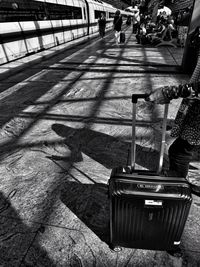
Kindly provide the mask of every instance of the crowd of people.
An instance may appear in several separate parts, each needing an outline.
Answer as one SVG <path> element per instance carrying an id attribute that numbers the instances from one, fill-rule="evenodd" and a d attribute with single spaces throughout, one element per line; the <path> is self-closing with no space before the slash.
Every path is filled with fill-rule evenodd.
<path id="1" fill-rule="evenodd" d="M 144 12 L 145 13 L 138 12 L 140 11 L 137 6 L 133 9 L 135 13 L 133 17 L 133 31 L 136 35 L 137 42 L 143 44 L 150 44 L 154 45 L 158 44 L 163 41 L 169 41 L 173 39 L 175 40 L 177 46 L 184 47 L 185 45 L 187 34 L 189 22 L 191 15 L 191 9 L 187 8 L 184 10 L 180 11 L 176 14 L 172 14 L 168 15 L 166 11 L 162 11 L 158 13 L 156 19 L 152 17 L 152 13 Z"/>
<path id="2" fill-rule="evenodd" d="M 147 44 L 156 45 L 163 41 L 169 41 L 174 39 L 177 46 L 184 47 L 185 45 L 191 13 L 191 8 L 186 8 L 176 13 L 170 15 L 165 11 L 160 8 L 161 11 L 157 14 L 156 20 L 155 18 L 155 14 L 152 18 L 152 11 L 150 12 L 142 6 L 135 5 L 135 7 L 131 10 L 133 13 L 132 17 L 128 17 L 126 22 L 127 26 L 132 24 L 132 32 L 134 33 L 138 43 L 143 44 Z M 119 44 L 119 41 L 122 24 L 122 17 L 119 10 L 117 10 L 114 17 L 113 22 L 113 27 L 115 34 L 115 38 L 116 44 Z M 104 38 L 105 34 L 106 23 L 106 19 L 104 13 L 102 13 L 98 21 L 99 27 L 99 33 L 101 38 Z"/>

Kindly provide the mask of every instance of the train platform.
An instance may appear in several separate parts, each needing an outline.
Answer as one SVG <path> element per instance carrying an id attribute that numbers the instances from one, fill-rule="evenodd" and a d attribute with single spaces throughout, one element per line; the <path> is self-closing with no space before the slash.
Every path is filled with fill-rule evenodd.
<path id="1" fill-rule="evenodd" d="M 108 181 L 112 168 L 121 165 L 126 165 L 129 161 L 131 138 L 132 110 L 131 97 L 132 93 L 146 93 L 165 85 L 188 82 L 190 76 L 182 72 L 180 67 L 183 49 L 171 47 L 154 47 L 138 45 L 130 27 L 125 29 L 126 35 L 126 44 L 116 45 L 113 32 L 107 33 L 104 39 L 97 37 L 81 44 L 77 43 L 69 47 L 65 45 L 39 53 L 0 67 L 0 181 L 0 266 L 5 267 L 47 266 L 64 267 L 90 266 L 149 267 L 196 267 L 200 266 L 200 198 L 194 196 L 190 212 L 181 241 L 183 256 L 179 258 L 173 257 L 165 251 L 156 251 L 124 248 L 116 253 L 109 248 L 109 216 Z M 140 100 L 138 104 L 137 121 L 137 155 L 136 168 L 156 170 L 157 166 L 163 111 L 163 105 L 155 105 Z M 195 183 L 199 183 L 200 162 L 195 160 L 190 165 L 189 179 Z M 171 101 L 169 108 L 168 125 L 172 126 L 181 99 Z M 166 137 L 166 151 L 165 164 L 167 164 L 167 150 L 172 140 L 169 130 Z"/>

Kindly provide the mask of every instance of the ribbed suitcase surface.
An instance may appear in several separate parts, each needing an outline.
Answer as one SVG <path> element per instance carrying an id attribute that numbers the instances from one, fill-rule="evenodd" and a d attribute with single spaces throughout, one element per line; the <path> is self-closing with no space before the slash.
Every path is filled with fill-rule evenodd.
<path id="1" fill-rule="evenodd" d="M 109 183 L 109 188 L 111 211 L 110 215 L 111 247 L 120 246 L 132 248 L 163 250 L 173 249 L 175 246 L 180 244 L 181 237 L 190 208 L 192 200 L 190 188 L 187 182 L 184 178 L 179 178 L 141 175 L 136 173 L 128 174 L 122 172 L 120 173 L 118 168 L 118 172 L 111 176 Z"/>

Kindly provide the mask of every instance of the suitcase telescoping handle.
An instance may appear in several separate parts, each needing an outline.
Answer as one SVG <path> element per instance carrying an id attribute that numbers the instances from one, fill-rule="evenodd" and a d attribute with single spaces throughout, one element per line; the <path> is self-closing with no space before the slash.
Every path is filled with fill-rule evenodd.
<path id="1" fill-rule="evenodd" d="M 150 95 L 145 93 L 143 94 L 133 94 L 132 97 L 132 104 L 133 102 L 132 111 L 132 135 L 131 154 L 131 169 L 134 170 L 135 168 L 136 150 L 136 106 L 138 99 L 142 99 L 147 100 L 149 96 Z M 158 169 L 157 171 L 159 175 L 160 174 L 162 170 L 164 154 L 165 142 L 166 129 L 168 110 L 168 104 L 165 104 L 163 121 L 162 126 L 162 134 L 160 151 Z"/>

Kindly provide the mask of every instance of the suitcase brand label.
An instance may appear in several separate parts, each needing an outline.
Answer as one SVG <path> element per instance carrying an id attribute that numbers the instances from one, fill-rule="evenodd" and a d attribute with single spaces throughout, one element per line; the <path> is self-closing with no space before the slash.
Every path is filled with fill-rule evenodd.
<path id="1" fill-rule="evenodd" d="M 159 184 L 160 185 L 148 184 L 137 184 L 137 187 L 140 189 L 146 190 L 144 189 L 151 191 L 158 192 L 164 189 L 164 186 Z"/>
<path id="2" fill-rule="evenodd" d="M 162 206 L 163 202 L 164 201 L 158 200 L 145 200 L 145 205 L 150 206 Z"/>

